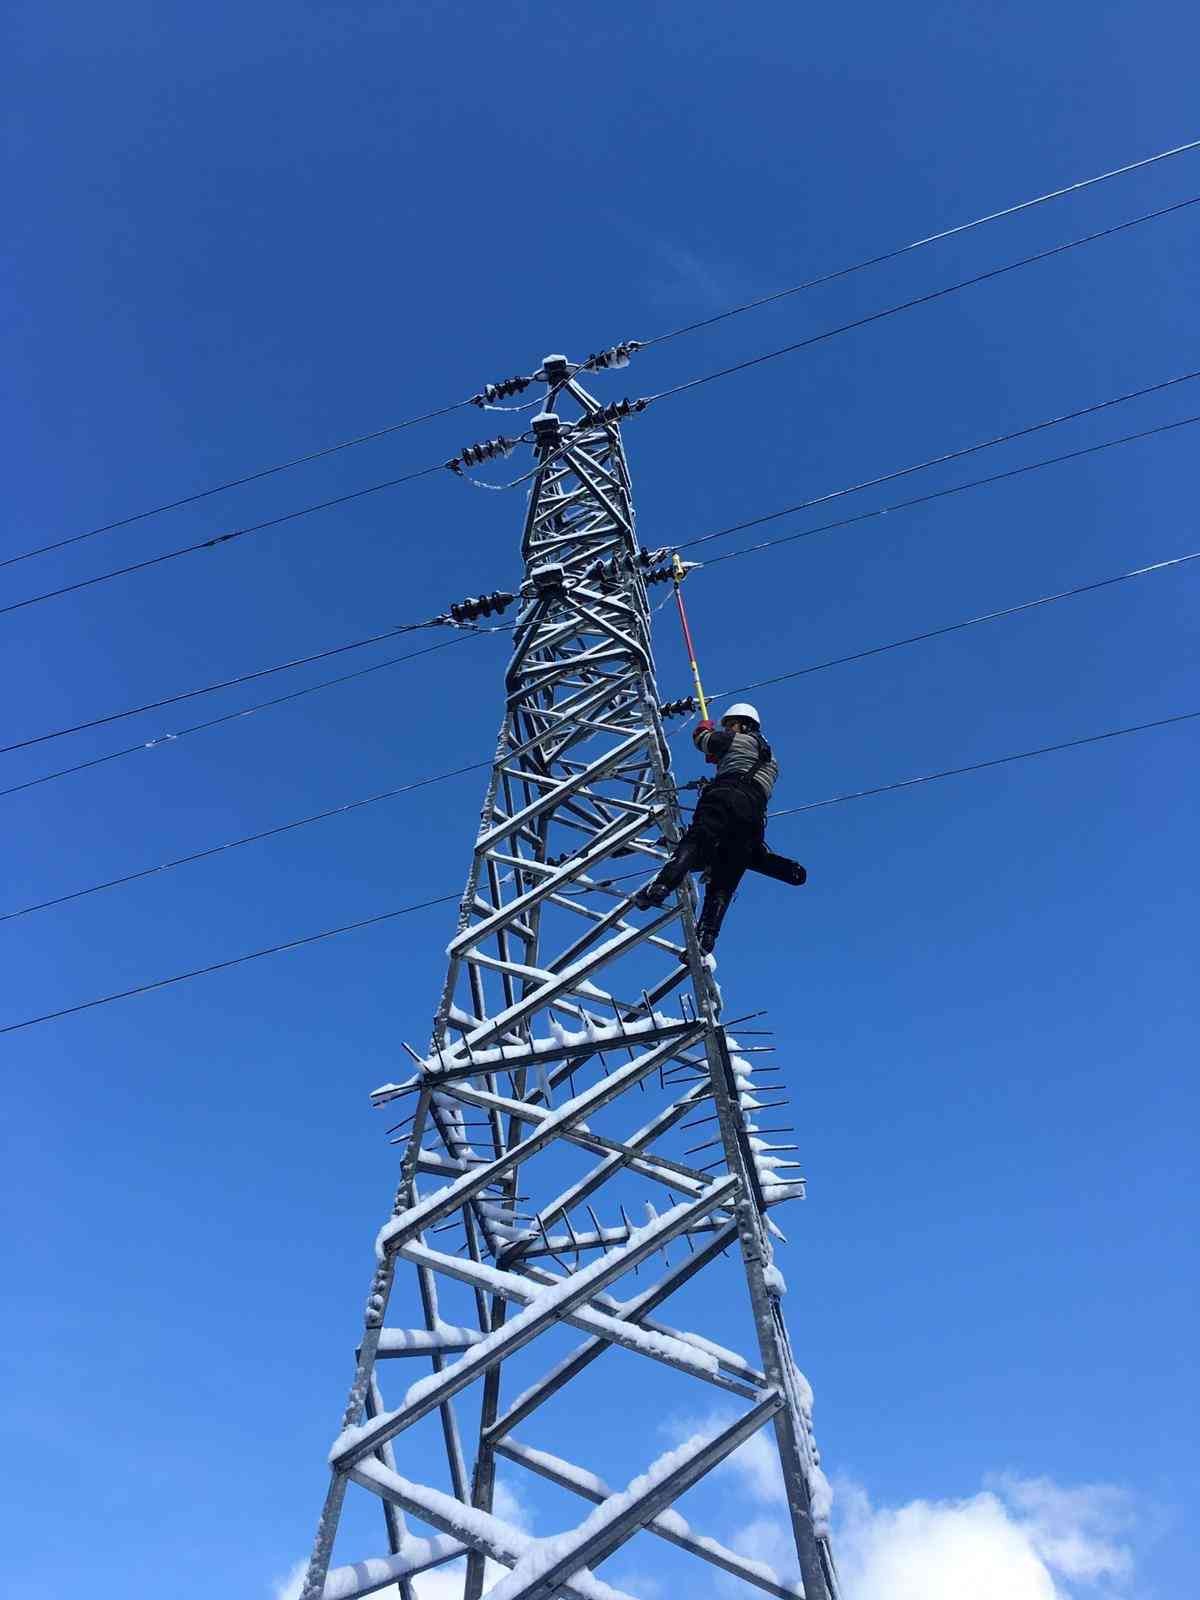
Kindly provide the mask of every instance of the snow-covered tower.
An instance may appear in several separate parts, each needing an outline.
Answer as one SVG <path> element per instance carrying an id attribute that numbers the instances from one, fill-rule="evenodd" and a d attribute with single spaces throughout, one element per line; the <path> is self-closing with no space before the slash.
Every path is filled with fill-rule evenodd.
<path id="1" fill-rule="evenodd" d="M 811 1430 L 811 1392 L 793 1360 L 780 1305 L 784 1281 L 772 1261 L 772 1209 L 803 1192 L 792 1166 L 761 1135 L 773 1092 L 720 1021 L 721 995 L 695 937 L 692 890 L 650 915 L 633 911 L 628 895 L 660 864 L 681 826 L 651 656 L 648 586 L 667 575 L 636 539 L 629 477 L 618 426 L 630 403 L 600 406 L 563 357 L 546 358 L 546 408 L 532 421 L 536 462 L 523 538 L 524 575 L 500 735 L 429 1049 L 373 1099 L 400 1109 L 404 1159 L 392 1215 L 381 1229 L 352 1389 L 330 1457 L 332 1476 L 301 1600 L 353 1600 L 395 1583 L 406 1600 L 420 1571 L 460 1561 L 463 1600 L 546 1600 L 555 1594 L 598 1600 L 619 1595 L 593 1571 L 628 1540 L 654 1538 L 782 1600 L 801 1593 L 761 1563 L 720 1545 L 673 1508 L 694 1484 L 760 1429 L 776 1442 L 807 1600 L 838 1600 L 827 1530 L 828 1494 Z M 496 1459 L 555 1483 L 580 1503 L 567 1532 L 532 1538 L 497 1511 Z M 588 1440 L 627 1406 L 628 1488 L 610 1489 L 589 1464 Z M 672 1414 L 713 1410 L 733 1419 L 663 1457 L 655 1426 Z M 346 1494 L 353 1484 L 383 1506 L 380 1546 L 342 1552 L 358 1531 Z M 747 1355 L 705 1335 L 728 1327 L 731 1302 L 742 1304 Z M 678 1326 L 670 1301 L 686 1306 L 689 1326 Z M 698 1566 L 685 1592 L 698 1592 L 706 1576 Z"/>

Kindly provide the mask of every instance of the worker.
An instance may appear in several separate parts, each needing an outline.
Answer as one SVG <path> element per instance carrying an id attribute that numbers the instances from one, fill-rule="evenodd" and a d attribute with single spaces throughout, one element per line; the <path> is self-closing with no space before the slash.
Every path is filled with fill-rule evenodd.
<path id="1" fill-rule="evenodd" d="M 704 871 L 707 887 L 696 931 L 703 952 L 711 953 L 728 907 L 745 871 L 751 870 L 796 887 L 805 884 L 807 875 L 803 865 L 769 851 L 764 838 L 767 805 L 778 775 L 778 765 L 761 731 L 760 715 L 752 705 L 737 702 L 723 716 L 718 730 L 710 719 L 698 723 L 692 738 L 698 749 L 717 769 L 715 778 L 704 783 L 692 822 L 653 881 L 634 895 L 634 905 L 643 910 L 662 906 L 670 893 L 677 889 L 690 870 Z"/>

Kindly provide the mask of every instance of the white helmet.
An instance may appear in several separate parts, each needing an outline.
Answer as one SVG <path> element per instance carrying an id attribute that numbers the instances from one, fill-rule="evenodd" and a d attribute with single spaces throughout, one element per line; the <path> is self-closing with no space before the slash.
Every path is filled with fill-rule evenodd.
<path id="1" fill-rule="evenodd" d="M 738 702 L 731 706 L 722 715 L 722 722 L 735 718 L 743 719 L 754 723 L 756 727 L 761 727 L 761 719 L 755 707 L 748 703 Z"/>

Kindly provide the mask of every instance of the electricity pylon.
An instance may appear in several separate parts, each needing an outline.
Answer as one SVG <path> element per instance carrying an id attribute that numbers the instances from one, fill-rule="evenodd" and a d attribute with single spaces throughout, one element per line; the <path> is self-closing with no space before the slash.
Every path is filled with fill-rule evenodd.
<path id="1" fill-rule="evenodd" d="M 785 1284 L 772 1259 L 770 1210 L 804 1189 L 755 1121 L 772 1102 L 745 1049 L 726 1035 L 712 965 L 697 946 L 691 885 L 649 916 L 632 910 L 628 896 L 680 836 L 679 804 L 662 726 L 651 651 L 648 585 L 670 575 L 638 542 L 619 422 L 630 403 L 600 406 L 562 357 L 546 358 L 546 409 L 533 420 L 535 463 L 522 544 L 524 571 L 500 736 L 428 1052 L 413 1051 L 410 1076 L 373 1092 L 375 1103 L 401 1102 L 402 1171 L 392 1215 L 379 1234 L 361 1344 L 302 1600 L 350 1600 L 392 1584 L 409 1600 L 417 1573 L 460 1559 L 463 1600 L 611 1599 L 618 1594 L 592 1571 L 631 1538 L 653 1536 L 782 1600 L 802 1592 L 764 1565 L 709 1538 L 673 1509 L 680 1497 L 760 1428 L 774 1435 L 806 1600 L 838 1600 L 827 1526 L 828 1492 L 811 1431 L 811 1391 L 793 1360 L 780 1304 Z M 535 1538 L 496 1511 L 498 1457 L 591 1504 L 567 1533 Z M 330 1565 L 351 1483 L 382 1501 L 387 1554 Z M 678 1293 L 704 1325 L 725 1328 L 732 1304 L 742 1301 L 755 1358 L 659 1319 L 658 1309 Z M 656 1460 L 645 1443 L 673 1411 L 717 1402 L 734 1417 Z M 587 1464 L 591 1434 L 621 1432 L 636 1471 L 626 1491 L 612 1492 Z M 380 1367 L 417 1356 L 433 1367 L 387 1408 Z M 615 1299 L 612 1286 L 660 1257 L 662 1274 Z M 457 1294 L 463 1323 L 442 1316 Z M 396 1327 L 419 1307 L 420 1327 Z"/>

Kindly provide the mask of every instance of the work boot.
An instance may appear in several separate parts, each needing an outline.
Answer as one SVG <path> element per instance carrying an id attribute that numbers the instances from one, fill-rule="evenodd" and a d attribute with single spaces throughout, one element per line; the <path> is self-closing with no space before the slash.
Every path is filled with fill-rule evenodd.
<path id="1" fill-rule="evenodd" d="M 632 902 L 640 910 L 662 907 L 671 892 L 678 888 L 691 868 L 698 853 L 698 843 L 686 833 L 655 878 L 635 894 Z"/>
<path id="2" fill-rule="evenodd" d="M 639 910 L 644 911 L 654 908 L 661 908 L 671 890 L 657 878 L 650 883 L 638 890 L 633 897 L 633 904 Z"/>
<path id="3" fill-rule="evenodd" d="M 697 925 L 697 934 L 700 947 L 704 954 L 710 954 L 714 947 L 727 910 L 732 898 L 728 890 L 715 889 L 710 886 L 706 893 L 702 910 Z"/>

